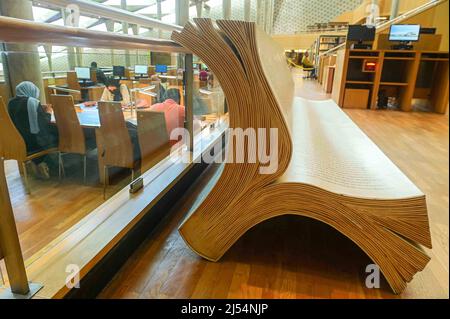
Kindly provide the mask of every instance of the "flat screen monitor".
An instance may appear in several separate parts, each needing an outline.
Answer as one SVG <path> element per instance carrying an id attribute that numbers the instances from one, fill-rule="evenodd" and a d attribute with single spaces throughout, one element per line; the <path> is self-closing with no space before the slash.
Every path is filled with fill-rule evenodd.
<path id="1" fill-rule="evenodd" d="M 155 68 L 155 72 L 158 73 L 167 73 L 168 67 L 167 69 L 167 65 L 156 65 Z"/>
<path id="2" fill-rule="evenodd" d="M 113 66 L 113 76 L 121 77 L 125 77 L 125 67 L 123 66 Z"/>
<path id="3" fill-rule="evenodd" d="M 134 73 L 136 74 L 143 75 L 147 75 L 148 73 L 148 67 L 145 65 L 135 65 L 135 68 Z"/>
<path id="4" fill-rule="evenodd" d="M 420 25 L 409 25 L 403 24 L 405 25 L 392 25 L 390 29 L 389 40 L 389 41 L 406 42 L 417 41 L 419 40 L 420 32 Z"/>
<path id="5" fill-rule="evenodd" d="M 367 41 L 374 41 L 375 37 L 375 31 L 376 31 L 375 27 L 371 27 L 363 25 L 349 25 L 347 37 L 348 42 L 349 41 L 356 41 L 360 42 Z"/>
<path id="6" fill-rule="evenodd" d="M 88 67 L 75 67 L 75 71 L 78 79 L 81 80 L 89 80 L 91 79 L 90 68 Z"/>

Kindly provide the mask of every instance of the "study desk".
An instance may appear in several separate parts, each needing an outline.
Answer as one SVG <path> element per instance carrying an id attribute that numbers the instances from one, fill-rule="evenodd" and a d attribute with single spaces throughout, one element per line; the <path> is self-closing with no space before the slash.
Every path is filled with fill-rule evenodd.
<path id="1" fill-rule="evenodd" d="M 103 183 L 104 179 L 103 160 L 102 156 L 99 155 L 103 153 L 102 143 L 101 142 L 103 138 L 99 129 L 101 127 L 99 114 L 98 110 L 96 106 L 92 107 L 86 107 L 82 104 L 76 104 L 77 117 L 82 128 L 87 129 L 94 129 L 95 131 L 96 140 L 98 153 L 98 167 L 100 183 Z M 128 108 L 123 110 L 125 120 L 135 125 L 137 125 L 136 115 L 133 116 L 132 113 Z M 56 121 L 53 112 L 51 118 L 51 123 L 56 125 Z M 149 108 L 145 109 L 149 111 Z M 136 114 L 135 111 L 133 114 Z"/>
<path id="2" fill-rule="evenodd" d="M 77 116 L 82 127 L 85 128 L 95 129 L 100 127 L 100 120 L 98 111 L 97 107 L 88 107 L 80 106 L 83 104 L 77 104 L 76 106 Z M 137 125 L 136 116 L 132 115 L 131 109 L 124 109 L 123 111 L 125 120 L 134 124 Z M 56 121 L 53 112 L 51 118 L 51 123 L 56 125 Z M 147 110 L 150 108 L 146 108 Z"/>

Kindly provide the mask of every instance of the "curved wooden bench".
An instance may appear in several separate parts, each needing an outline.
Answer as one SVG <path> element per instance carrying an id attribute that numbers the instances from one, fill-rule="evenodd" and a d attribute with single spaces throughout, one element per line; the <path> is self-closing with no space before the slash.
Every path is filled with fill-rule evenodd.
<path id="1" fill-rule="evenodd" d="M 278 168 L 271 174 L 261 174 L 260 169 L 267 165 L 258 161 L 254 163 L 225 163 L 222 172 L 209 194 L 191 211 L 179 230 L 186 243 L 197 253 L 207 259 L 217 261 L 247 230 L 268 219 L 285 214 L 295 214 L 310 217 L 332 226 L 357 244 L 378 265 L 395 293 L 400 293 L 417 272 L 423 269 L 430 259 L 415 243 L 431 248 L 431 242 L 425 196 L 332 101 L 310 101 L 294 97 L 294 86 L 283 53 L 266 34 L 253 23 L 224 20 L 219 20 L 216 25 L 210 19 L 196 19 L 194 24 L 188 23 L 182 32 L 173 32 L 172 38 L 201 58 L 211 69 L 219 81 L 227 98 L 231 128 L 253 128 L 278 129 Z M 235 144 L 228 148 L 228 156 L 236 153 Z M 269 134 L 256 142 L 270 143 Z M 245 147 L 248 151 L 255 146 L 245 143 Z"/>

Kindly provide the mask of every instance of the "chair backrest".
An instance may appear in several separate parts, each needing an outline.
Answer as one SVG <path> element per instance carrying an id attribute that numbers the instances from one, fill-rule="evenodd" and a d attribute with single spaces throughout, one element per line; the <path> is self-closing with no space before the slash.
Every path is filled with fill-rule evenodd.
<path id="1" fill-rule="evenodd" d="M 78 78 L 75 71 L 68 71 L 67 74 L 67 80 L 68 88 L 76 90 L 80 90 L 81 89 L 80 85 L 78 81 Z"/>
<path id="2" fill-rule="evenodd" d="M 143 111 L 137 111 L 138 136 L 140 149 L 141 150 L 142 164 L 142 168 L 148 168 L 154 161 L 155 154 L 160 153 L 167 149 L 167 155 L 169 154 L 170 148 L 169 138 L 166 127 L 165 116 L 163 112 Z"/>
<path id="3" fill-rule="evenodd" d="M 24 161 L 27 155 L 26 146 L 24 139 L 15 126 L 10 117 L 7 108 L 1 96 L 0 99 L 0 156 L 6 159 L 14 159 L 20 161 Z"/>
<path id="4" fill-rule="evenodd" d="M 133 168 L 133 148 L 131 139 L 126 126 L 121 104 L 120 102 L 98 102 L 99 117 L 101 126 L 99 130 L 102 137 L 102 141 L 101 149 L 103 149 L 103 154 L 99 154 L 103 157 L 104 164 L 106 165 L 129 168 Z"/>
<path id="5" fill-rule="evenodd" d="M 51 95 L 51 102 L 53 106 L 54 113 L 59 135 L 59 150 L 62 152 L 84 154 L 86 153 L 85 136 L 76 113 L 72 95 Z"/>

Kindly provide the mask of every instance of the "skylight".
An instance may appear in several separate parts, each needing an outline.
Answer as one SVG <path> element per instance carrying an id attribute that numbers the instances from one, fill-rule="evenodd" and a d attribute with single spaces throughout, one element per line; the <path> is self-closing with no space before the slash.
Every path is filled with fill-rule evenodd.
<path id="1" fill-rule="evenodd" d="M 58 14 L 58 11 L 34 6 L 32 7 L 34 20 L 38 22 L 44 22 L 50 18 Z"/>

